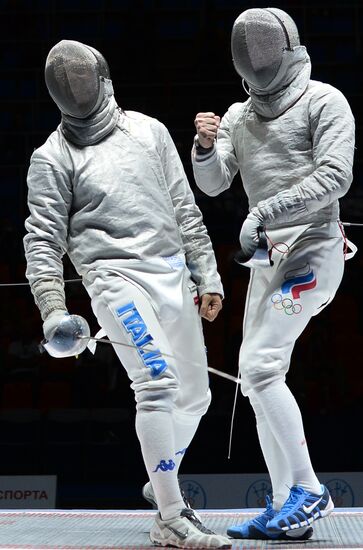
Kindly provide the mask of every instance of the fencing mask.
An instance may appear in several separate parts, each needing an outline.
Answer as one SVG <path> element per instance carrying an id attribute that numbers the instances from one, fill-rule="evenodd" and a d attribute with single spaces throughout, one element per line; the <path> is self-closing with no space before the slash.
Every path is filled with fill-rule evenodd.
<path id="1" fill-rule="evenodd" d="M 247 84 L 249 88 L 249 93 L 254 111 L 267 118 L 274 118 L 281 115 L 299 99 L 308 87 L 311 71 L 310 59 L 305 47 L 301 45 L 297 28 L 292 18 L 282 10 L 275 8 L 255 9 L 245 10 L 236 20 L 233 26 L 231 40 L 231 46 L 234 65 L 237 72 Z"/>
<path id="2" fill-rule="evenodd" d="M 300 45 L 298 30 L 292 18 L 282 10 L 275 8 L 262 9 L 258 8 L 245 10 L 235 21 L 232 31 L 231 44 L 234 66 L 239 75 L 244 78 L 250 87 L 257 90 L 267 90 L 278 74 L 285 52 L 292 52 L 295 47 Z"/>
<path id="3" fill-rule="evenodd" d="M 46 61 L 45 72 L 45 80 L 50 94 L 62 113 L 78 118 L 87 118 L 101 104 L 104 94 L 104 78 L 110 79 L 109 69 L 105 59 L 97 50 L 75 41 L 63 40 L 54 46 L 49 53 Z"/>
<path id="4" fill-rule="evenodd" d="M 62 40 L 51 49 L 46 60 L 45 73 L 45 79 L 48 90 L 52 98 L 62 113 L 62 130 L 68 139 L 80 145 L 88 145 L 97 142 L 113 129 L 117 121 L 115 110 L 117 106 L 113 96 L 113 89 L 108 65 L 102 54 L 95 49 L 76 41 L 68 40 Z"/>

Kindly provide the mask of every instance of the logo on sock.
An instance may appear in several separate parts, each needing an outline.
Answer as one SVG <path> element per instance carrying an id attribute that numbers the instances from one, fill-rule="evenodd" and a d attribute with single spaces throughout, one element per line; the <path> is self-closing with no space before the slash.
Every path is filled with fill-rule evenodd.
<path id="1" fill-rule="evenodd" d="M 152 471 L 154 472 L 158 472 L 156 471 L 160 470 L 163 472 L 170 471 L 174 470 L 175 466 L 175 464 L 173 460 L 171 459 L 168 460 L 170 461 L 161 460 L 159 464 L 157 466 L 155 470 Z"/>
<path id="2" fill-rule="evenodd" d="M 178 455 L 184 455 L 187 449 L 188 448 L 183 448 L 185 449 L 182 449 L 176 452 L 175 454 Z"/>

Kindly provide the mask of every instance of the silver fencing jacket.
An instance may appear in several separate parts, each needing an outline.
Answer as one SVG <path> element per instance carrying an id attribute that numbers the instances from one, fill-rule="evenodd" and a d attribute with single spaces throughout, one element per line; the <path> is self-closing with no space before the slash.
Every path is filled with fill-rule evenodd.
<path id="1" fill-rule="evenodd" d="M 28 203 L 30 214 L 25 223 L 27 231 L 24 241 L 27 263 L 27 275 L 37 302 L 37 286 L 40 281 L 55 281 L 55 289 L 59 290 L 58 282 L 63 280 L 62 256 L 67 252 L 79 275 L 85 276 L 90 270 L 106 267 L 114 260 L 125 259 L 147 260 L 156 257 L 167 257 L 183 253 L 200 295 L 208 292 L 223 294 L 222 288 L 211 243 L 173 141 L 164 125 L 153 118 L 134 112 L 121 113 L 115 129 L 100 142 L 91 146 L 79 147 L 66 140 L 59 126 L 32 156 L 28 176 Z"/>
<path id="2" fill-rule="evenodd" d="M 273 103 L 253 104 L 254 98 L 232 105 L 222 119 L 216 143 L 208 154 L 199 154 L 194 145 L 192 153 L 194 175 L 198 187 L 208 195 L 215 196 L 229 188 L 236 173 L 240 170 L 244 188 L 248 197 L 250 210 L 256 208 L 266 227 L 281 227 L 299 224 L 322 223 L 337 220 L 339 216 L 338 199 L 346 193 L 352 181 L 352 169 L 354 149 L 354 119 L 347 101 L 341 92 L 327 84 L 310 80 L 304 93 L 287 108 L 283 103 L 285 95 L 277 94 Z"/>

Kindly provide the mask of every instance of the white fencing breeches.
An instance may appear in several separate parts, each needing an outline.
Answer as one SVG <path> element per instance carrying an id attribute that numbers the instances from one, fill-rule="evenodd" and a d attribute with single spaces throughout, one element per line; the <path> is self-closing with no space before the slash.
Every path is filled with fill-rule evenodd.
<path id="1" fill-rule="evenodd" d="M 252 270 L 245 308 L 243 341 L 240 352 L 239 362 L 243 394 L 248 395 L 249 391 L 285 379 L 294 345 L 311 318 L 322 310 L 332 300 L 341 281 L 344 269 L 343 238 L 338 223 L 334 222 L 315 227 L 304 226 L 268 231 L 269 238 L 275 243 L 286 243 L 289 247 L 288 253 L 282 254 L 274 250 L 271 256 L 275 263 L 272 267 Z M 282 244 L 276 246 L 281 250 L 287 250 Z"/>
<path id="2" fill-rule="evenodd" d="M 114 344 L 114 348 L 132 383 L 136 401 L 136 429 L 141 446 L 144 460 L 163 519 L 175 516 L 184 507 L 177 481 L 177 474 L 180 462 L 197 428 L 201 417 L 206 411 L 210 402 L 210 396 L 206 355 L 201 320 L 199 316 L 197 290 L 186 267 L 182 256 L 161 258 L 146 262 L 139 260 L 120 260 L 111 262 L 106 268 L 88 273 L 85 285 L 91 297 L 93 310 L 100 324 L 110 340 L 126 344 L 130 347 Z"/>

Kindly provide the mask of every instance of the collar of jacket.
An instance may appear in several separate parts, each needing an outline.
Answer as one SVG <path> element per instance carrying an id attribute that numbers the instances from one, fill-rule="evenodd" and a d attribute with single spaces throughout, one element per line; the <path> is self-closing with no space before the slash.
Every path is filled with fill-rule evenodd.
<path id="1" fill-rule="evenodd" d="M 113 131 L 118 121 L 120 113 L 114 97 L 112 84 L 109 79 L 105 88 L 104 98 L 97 110 L 85 119 L 81 119 L 67 115 L 62 113 L 61 129 L 66 139 L 77 145 L 83 146 L 87 146 L 96 144 Z"/>
<path id="2" fill-rule="evenodd" d="M 311 65 L 309 56 L 304 46 L 299 46 L 291 50 L 285 50 L 279 70 L 275 77 L 263 90 L 250 86 L 249 91 L 253 108 L 255 112 L 267 118 L 275 118 L 279 116 L 294 104 L 301 96 L 305 91 L 309 83 L 311 72 Z"/>

